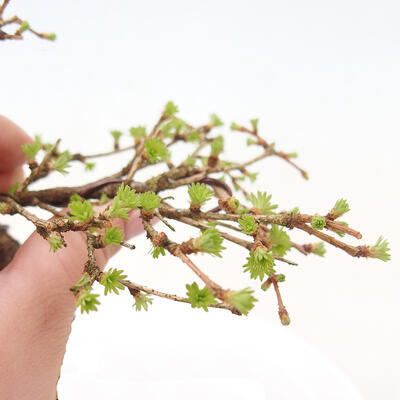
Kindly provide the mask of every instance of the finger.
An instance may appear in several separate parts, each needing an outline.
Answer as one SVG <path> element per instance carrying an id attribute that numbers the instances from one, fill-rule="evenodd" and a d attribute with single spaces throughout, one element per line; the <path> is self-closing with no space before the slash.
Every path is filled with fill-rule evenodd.
<path id="1" fill-rule="evenodd" d="M 48 315 L 50 308 L 52 322 L 64 327 L 64 334 L 68 337 L 70 324 L 75 308 L 75 300 L 70 288 L 81 278 L 88 255 L 86 236 L 83 232 L 67 232 L 63 233 L 67 246 L 51 254 L 48 241 L 35 232 L 27 240 L 19 249 L 11 262 L 0 274 L 0 294 L 8 293 L 8 300 L 13 299 L 14 304 L 25 304 L 28 310 L 29 318 L 33 325 L 32 329 L 42 331 L 45 327 L 36 324 L 43 320 L 43 315 Z M 117 219 L 113 221 L 125 231 L 125 240 L 142 231 L 141 223 L 137 211 L 133 211 L 129 222 Z M 112 245 L 95 251 L 96 263 L 103 269 L 109 258 L 119 250 L 120 246 Z"/>
<path id="2" fill-rule="evenodd" d="M 81 232 L 68 232 L 64 235 L 68 246 L 53 254 L 49 252 L 49 243 L 36 233 L 32 234 L 20 248 L 13 260 L 0 274 L 0 341 L 8 345 L 2 347 L 0 362 L 0 393 L 2 390 L 1 379 L 9 384 L 15 381 L 12 391 L 14 395 L 18 392 L 22 399 L 28 391 L 30 398 L 52 398 L 56 385 L 72 323 L 75 306 L 74 296 L 69 289 L 81 277 L 87 257 L 86 236 Z M 115 220 L 115 223 L 124 228 L 126 240 L 143 230 L 136 210 L 129 221 Z M 120 246 L 107 246 L 106 250 L 96 250 L 96 259 L 99 266 L 103 268 L 110 256 L 118 250 Z"/>
<path id="3" fill-rule="evenodd" d="M 32 142 L 32 140 L 21 128 L 5 117 L 0 115 L 0 172 L 7 172 L 11 171 L 25 162 L 25 156 L 21 149 L 21 145 Z"/>
<path id="4" fill-rule="evenodd" d="M 84 265 L 88 258 L 86 236 L 83 232 L 67 232 L 63 234 L 67 245 L 55 253 L 50 253 L 49 243 L 35 232 L 28 239 L 20 248 L 16 254 L 12 262 L 5 268 L 13 277 L 13 279 L 22 279 L 28 281 L 30 286 L 37 287 L 44 287 L 51 292 L 60 292 L 67 293 L 69 298 L 71 294 L 69 290 L 80 278 L 83 272 Z M 133 211 L 130 215 L 131 219 L 127 221 L 119 219 L 113 220 L 113 226 L 118 225 L 124 232 L 124 240 L 127 240 L 143 231 L 138 211 Z M 103 268 L 111 256 L 112 256 L 122 247 L 117 245 L 110 245 L 102 249 L 95 250 L 96 261 L 99 267 Z"/>

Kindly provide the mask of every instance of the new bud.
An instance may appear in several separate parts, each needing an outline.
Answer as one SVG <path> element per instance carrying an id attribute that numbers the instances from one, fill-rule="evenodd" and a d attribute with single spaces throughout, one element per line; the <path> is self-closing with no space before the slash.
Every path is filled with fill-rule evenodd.
<path id="1" fill-rule="evenodd" d="M 285 308 L 281 308 L 280 310 L 279 308 L 279 315 L 282 325 L 286 326 L 290 324 L 290 318 L 288 313 L 286 309 Z"/>

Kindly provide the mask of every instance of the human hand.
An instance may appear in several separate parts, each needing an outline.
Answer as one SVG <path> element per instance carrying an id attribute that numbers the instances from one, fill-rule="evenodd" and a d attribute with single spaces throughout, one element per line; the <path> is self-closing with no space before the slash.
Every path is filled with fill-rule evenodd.
<path id="1" fill-rule="evenodd" d="M 56 400 L 56 388 L 75 309 L 75 299 L 69 288 L 80 279 L 87 256 L 86 237 L 82 232 L 68 232 L 63 234 L 68 246 L 59 250 L 54 254 L 49 252 L 49 244 L 35 231 L 19 249 L 10 264 L 0 272 L 0 398 L 8 400 L 39 399 Z M 4 192 L 16 182 L 23 179 L 22 165 L 25 159 L 20 145 L 33 141 L 19 127 L 0 115 L 0 193 Z M 117 220 L 113 222 L 125 230 L 125 240 L 141 232 L 142 228 L 137 212 L 133 212 L 129 221 Z M 98 266 L 102 269 L 110 257 L 118 251 L 119 246 L 111 245 L 95 251 Z"/>

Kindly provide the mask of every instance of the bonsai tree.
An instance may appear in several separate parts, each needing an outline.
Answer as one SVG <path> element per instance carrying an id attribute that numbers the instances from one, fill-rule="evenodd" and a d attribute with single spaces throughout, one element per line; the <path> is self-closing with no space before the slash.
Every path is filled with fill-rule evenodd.
<path id="1" fill-rule="evenodd" d="M 100 303 L 99 295 L 92 293 L 93 285 L 102 284 L 105 296 L 117 294 L 126 288 L 133 295 L 135 309 L 148 311 L 154 296 L 185 303 L 194 308 L 201 308 L 207 311 L 210 307 L 228 310 L 237 315 L 246 315 L 253 309 L 258 295 L 250 287 L 228 288 L 205 274 L 195 256 L 199 253 L 206 253 L 222 259 L 227 241 L 246 249 L 249 255 L 242 262 L 243 273 L 260 282 L 260 289 L 265 290 L 272 287 L 276 295 L 280 320 L 284 326 L 290 323 L 289 315 L 284 305 L 279 287 L 285 282 L 285 275 L 280 272 L 280 264 L 297 265 L 293 254 L 325 256 L 325 244 L 336 247 L 353 257 L 378 258 L 386 262 L 390 259 L 388 242 L 380 236 L 374 245 L 349 245 L 345 239 L 347 234 L 361 240 L 361 233 L 348 225 L 343 217 L 351 209 L 345 199 L 333 200 L 331 209 L 307 214 L 296 208 L 282 210 L 262 187 L 250 193 L 247 185 L 257 180 L 257 173 L 252 169 L 254 164 L 270 157 L 276 157 L 291 165 L 307 180 L 309 175 L 294 161 L 298 154 L 283 151 L 261 136 L 258 126 L 258 119 L 253 119 L 247 124 L 232 122 L 229 130 L 222 134 L 223 121 L 214 113 L 206 123 L 196 126 L 180 117 L 177 105 L 168 101 L 153 127 L 138 126 L 128 127 L 125 132 L 117 130 L 110 131 L 114 147 L 99 154 L 89 154 L 83 149 L 63 149 L 60 139 L 50 144 L 39 136 L 22 147 L 30 173 L 25 179 L 0 196 L 0 214 L 20 215 L 33 224 L 36 230 L 48 243 L 50 252 L 55 252 L 67 245 L 64 236 L 65 232 L 82 232 L 86 235 L 87 261 L 82 267 L 82 278 L 70 288 L 82 313 L 96 311 Z M 148 261 L 170 255 L 178 262 L 184 263 L 204 283 L 186 282 L 186 297 L 163 292 L 126 279 L 125 272 L 114 267 L 102 272 L 96 261 L 94 251 L 115 244 L 133 251 L 135 246 L 125 241 L 123 227 L 113 224 L 116 219 L 129 220 L 131 210 L 138 210 L 143 228 L 152 247 Z M 66 175 L 72 163 L 81 163 L 87 171 L 95 167 L 93 160 L 125 152 L 131 155 L 128 163 L 102 179 L 80 186 L 62 186 L 36 190 L 31 189 L 32 184 L 53 174 Z M 28 22 L 16 16 L 5 20 L 2 15 L 10 0 L 5 0 L 0 7 L 0 40 L 21 40 L 28 31 L 43 39 L 54 40 L 56 34 L 35 32 Z M 224 141 L 228 135 L 243 135 L 243 139 L 254 151 L 254 157 L 246 160 L 232 159 L 224 149 Z M 7 234 L 6 227 L 0 229 L 1 269 L 7 266 L 18 248 L 18 243 Z M 198 235 L 181 242 L 174 239 L 177 223 L 197 228 Z M 161 165 L 164 171 L 144 181 L 137 180 L 136 173 L 155 164 Z M 291 238 L 291 230 L 300 230 L 319 240 L 311 243 L 298 243 Z M 177 208 L 174 199 L 181 196 L 180 187 L 186 187 L 185 196 L 190 205 L 186 208 Z M 54 217 L 50 220 L 41 219 L 26 207 L 48 210 Z M 175 144 L 185 142 L 186 154 L 176 153 Z M 123 135 L 130 137 L 131 145 L 124 147 L 119 144 Z M 176 196 L 164 196 L 166 190 L 178 192 Z M 208 206 L 214 200 L 217 206 Z"/>

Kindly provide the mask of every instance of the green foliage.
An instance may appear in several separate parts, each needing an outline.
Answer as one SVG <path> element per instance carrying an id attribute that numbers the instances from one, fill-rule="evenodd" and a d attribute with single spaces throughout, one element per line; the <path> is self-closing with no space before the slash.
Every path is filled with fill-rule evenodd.
<path id="1" fill-rule="evenodd" d="M 122 203 L 127 207 L 132 208 L 137 208 L 141 205 L 141 200 L 140 195 L 136 193 L 134 189 L 133 189 L 129 186 L 122 183 L 119 188 L 117 194 L 117 196 Z"/>
<path id="2" fill-rule="evenodd" d="M 260 173 L 248 173 L 247 176 L 252 184 L 253 183 L 256 181 L 256 180 L 259 174 Z"/>
<path id="3" fill-rule="evenodd" d="M 181 119 L 177 118 L 173 118 L 163 124 L 161 128 L 161 130 L 163 133 L 164 137 L 172 138 L 175 134 L 180 132 L 182 130 L 187 128 L 186 122 Z"/>
<path id="4" fill-rule="evenodd" d="M 53 167 L 54 169 L 63 174 L 67 174 L 68 172 L 66 169 L 71 167 L 67 163 L 73 158 L 68 150 L 62 153 L 54 160 Z"/>
<path id="5" fill-rule="evenodd" d="M 326 221 L 324 217 L 320 216 L 314 216 L 312 219 L 312 227 L 313 229 L 322 230 L 326 225 Z"/>
<path id="6" fill-rule="evenodd" d="M 97 306 L 101 303 L 96 299 L 100 296 L 99 295 L 91 293 L 91 288 L 89 287 L 81 293 L 77 302 L 75 306 L 80 307 L 82 315 L 84 312 L 89 313 L 89 311 L 97 311 Z"/>
<path id="7" fill-rule="evenodd" d="M 115 141 L 118 141 L 123 134 L 124 133 L 118 130 L 112 130 L 110 133 L 113 137 Z"/>
<path id="8" fill-rule="evenodd" d="M 101 195 L 100 199 L 100 203 L 103 204 L 105 204 L 110 201 L 109 197 L 106 195 L 107 194 L 103 192 Z"/>
<path id="9" fill-rule="evenodd" d="M 271 204 L 270 200 L 272 195 L 268 196 L 266 192 L 262 192 L 258 191 L 256 195 L 252 193 L 249 194 L 248 199 L 252 204 L 255 209 L 262 214 L 266 215 L 269 214 L 274 214 L 273 210 L 277 208 L 279 206 L 275 204 Z"/>
<path id="10" fill-rule="evenodd" d="M 118 197 L 115 197 L 112 203 L 108 213 L 113 218 L 118 218 L 126 220 L 129 220 L 129 216 L 128 213 L 131 209 L 130 207 L 126 206 L 126 204 L 121 201 Z"/>
<path id="11" fill-rule="evenodd" d="M 48 239 L 50 246 L 50 251 L 52 251 L 54 253 L 63 246 L 62 240 L 58 237 L 54 236 L 50 236 Z"/>
<path id="12" fill-rule="evenodd" d="M 377 258 L 382 260 L 383 261 L 388 261 L 392 258 L 391 257 L 389 253 L 390 250 L 388 241 L 384 240 L 382 236 L 380 236 L 377 241 L 375 245 L 369 247 L 369 257 Z"/>
<path id="13" fill-rule="evenodd" d="M 20 185 L 19 181 L 18 183 L 17 181 L 13 186 L 8 189 L 8 193 L 12 195 L 13 194 L 17 191 Z"/>
<path id="14" fill-rule="evenodd" d="M 96 164 L 91 162 L 85 162 L 85 170 L 88 171 L 92 171 L 95 167 Z"/>
<path id="15" fill-rule="evenodd" d="M 255 222 L 254 217 L 244 215 L 240 220 L 239 218 L 238 222 L 242 231 L 243 232 L 250 235 L 254 234 L 259 225 Z"/>
<path id="16" fill-rule="evenodd" d="M 194 130 L 194 131 L 189 132 L 187 136 L 187 140 L 191 142 L 199 142 L 201 140 L 201 136 L 199 131 L 198 130 Z"/>
<path id="17" fill-rule="evenodd" d="M 133 306 L 135 307 L 135 311 L 141 311 L 142 309 L 146 311 L 148 311 L 148 307 L 152 304 L 153 300 L 148 294 L 143 294 L 141 293 L 135 296 L 135 302 Z"/>
<path id="18" fill-rule="evenodd" d="M 81 278 L 76 283 L 74 286 L 74 287 L 78 287 L 83 286 L 89 284 L 90 280 L 90 277 L 87 272 L 84 272 Z"/>
<path id="19" fill-rule="evenodd" d="M 113 292 L 118 295 L 119 293 L 118 289 L 119 290 L 124 290 L 125 286 L 121 283 L 118 281 L 125 279 L 128 275 L 124 275 L 122 270 L 113 269 L 109 269 L 106 273 L 104 273 L 100 282 L 105 288 L 104 290 L 104 294 L 106 295 Z"/>
<path id="20" fill-rule="evenodd" d="M 335 230 L 335 233 L 339 235 L 340 237 L 344 237 L 346 234 L 346 233 L 339 230 Z M 349 226 L 348 223 L 347 223 L 343 221 L 336 221 L 343 226 L 349 227 L 347 226 Z"/>
<path id="21" fill-rule="evenodd" d="M 177 106 L 171 101 L 170 101 L 165 105 L 164 116 L 169 117 L 173 117 L 179 110 Z"/>
<path id="22" fill-rule="evenodd" d="M 23 20 L 19 28 L 19 32 L 23 33 L 25 31 L 30 29 L 30 25 L 29 25 L 28 21 L 25 20 L 24 22 Z"/>
<path id="23" fill-rule="evenodd" d="M 291 210 L 291 213 L 295 214 L 299 214 L 300 212 L 299 208 L 300 207 L 296 206 Z"/>
<path id="24" fill-rule="evenodd" d="M 289 315 L 286 309 L 284 308 L 283 310 L 279 310 L 279 315 L 281 322 L 283 326 L 287 326 L 291 323 Z"/>
<path id="25" fill-rule="evenodd" d="M 345 199 L 340 199 L 336 201 L 335 205 L 331 211 L 330 212 L 330 213 L 334 219 L 337 218 L 341 217 L 341 216 L 349 211 L 350 211 L 350 209 L 349 205 Z"/>
<path id="26" fill-rule="evenodd" d="M 123 239 L 124 235 L 124 231 L 122 230 L 118 230 L 119 226 L 113 226 L 115 227 L 105 229 L 105 239 L 106 245 L 114 244 L 119 245 Z"/>
<path id="27" fill-rule="evenodd" d="M 286 278 L 287 277 L 283 274 L 277 274 L 275 277 L 276 281 L 280 283 L 285 282 Z"/>
<path id="28" fill-rule="evenodd" d="M 70 199 L 70 203 L 68 205 L 71 215 L 70 220 L 74 220 L 85 221 L 89 220 L 94 214 L 93 207 L 90 201 L 86 200 L 82 202 L 81 198 L 77 195 L 73 195 Z"/>
<path id="29" fill-rule="evenodd" d="M 191 201 L 191 203 L 195 206 L 202 206 L 206 201 L 210 200 L 213 196 L 213 192 L 203 183 L 192 183 L 188 188 L 188 193 L 190 197 Z"/>
<path id="30" fill-rule="evenodd" d="M 281 228 L 274 224 L 273 223 L 271 229 L 269 233 L 269 239 L 272 245 L 271 250 L 272 254 L 283 257 L 286 253 L 286 252 L 290 250 L 291 246 L 291 241 L 289 235 Z"/>
<path id="31" fill-rule="evenodd" d="M 267 291 L 271 286 L 272 284 L 272 280 L 268 279 L 262 283 L 261 288 L 263 291 Z"/>
<path id="32" fill-rule="evenodd" d="M 258 129 L 258 125 L 259 119 L 251 119 L 250 122 L 252 126 L 254 132 L 255 130 L 255 133 Z"/>
<path id="33" fill-rule="evenodd" d="M 57 37 L 55 33 L 47 33 L 43 34 L 43 37 L 48 40 L 53 41 L 55 41 Z"/>
<path id="34" fill-rule="evenodd" d="M 34 161 L 35 158 L 37 154 L 42 147 L 40 136 L 36 135 L 33 143 L 27 143 L 22 145 L 21 148 L 26 157 L 28 161 Z"/>
<path id="35" fill-rule="evenodd" d="M 182 130 L 187 127 L 186 122 L 179 118 L 174 118 L 170 121 L 169 121 L 171 128 L 175 129 L 176 132 L 180 132 Z"/>
<path id="36" fill-rule="evenodd" d="M 175 134 L 176 133 L 172 132 L 172 128 L 171 123 L 173 121 L 168 121 L 168 122 L 161 126 L 161 128 L 160 128 L 163 134 L 162 138 L 173 138 Z"/>
<path id="37" fill-rule="evenodd" d="M 82 201 L 84 200 L 81 196 L 76 193 L 70 196 L 70 202 L 75 201 Z"/>
<path id="38" fill-rule="evenodd" d="M 239 125 L 237 123 L 233 122 L 232 122 L 230 126 L 230 128 L 233 132 L 234 131 L 239 129 Z"/>
<path id="39" fill-rule="evenodd" d="M 138 139 L 143 138 L 145 138 L 147 134 L 146 131 L 146 127 L 144 126 L 138 126 L 136 127 L 131 127 L 129 130 L 131 136 Z"/>
<path id="40" fill-rule="evenodd" d="M 129 218 L 128 212 L 132 209 L 138 209 L 141 203 L 141 195 L 137 194 L 133 188 L 132 190 L 129 186 L 122 183 L 119 188 L 117 194 L 114 198 L 110 208 L 109 213 L 112 218 L 119 218 L 123 219 L 128 220 Z"/>
<path id="41" fill-rule="evenodd" d="M 213 127 L 223 126 L 223 122 L 221 120 L 216 114 L 212 114 L 210 117 L 210 125 Z"/>
<path id="42" fill-rule="evenodd" d="M 41 146 L 36 146 L 35 143 L 28 143 L 22 145 L 21 148 L 26 157 L 28 161 L 33 161 L 41 148 Z"/>
<path id="43" fill-rule="evenodd" d="M 298 157 L 298 153 L 296 152 L 292 152 L 288 154 L 288 157 L 291 158 L 296 158 Z"/>
<path id="44" fill-rule="evenodd" d="M 217 303 L 216 299 L 206 285 L 202 290 L 198 285 L 195 281 L 192 285 L 186 284 L 188 300 L 193 308 L 203 308 L 208 313 L 208 307 L 212 305 Z"/>
<path id="45" fill-rule="evenodd" d="M 170 154 L 167 147 L 162 140 L 161 140 L 157 138 L 152 138 L 147 141 L 146 140 L 145 146 L 146 154 L 152 164 L 160 161 L 165 161 L 169 159 L 170 158 Z"/>
<path id="46" fill-rule="evenodd" d="M 157 246 L 159 247 L 154 247 L 151 252 L 153 258 L 158 259 L 160 255 L 165 256 L 166 254 L 165 249 L 162 247 Z"/>
<path id="47" fill-rule="evenodd" d="M 185 165 L 192 167 L 194 167 L 196 162 L 195 158 L 194 158 L 190 156 L 188 156 L 186 160 L 184 162 Z"/>
<path id="48" fill-rule="evenodd" d="M 312 253 L 317 255 L 321 257 L 324 257 L 326 250 L 323 242 L 319 242 L 314 244 L 313 243 L 311 251 Z"/>
<path id="49" fill-rule="evenodd" d="M 219 233 L 216 228 L 209 228 L 202 233 L 200 237 L 194 240 L 194 247 L 198 249 L 202 252 L 217 256 L 222 257 L 220 253 L 226 248 L 222 246 L 223 239 Z"/>
<path id="50" fill-rule="evenodd" d="M 1 202 L 0 205 L 0 214 L 3 214 L 6 208 L 6 204 Z"/>
<path id="51" fill-rule="evenodd" d="M 211 142 L 211 155 L 217 157 L 223 151 L 224 147 L 224 140 L 223 136 L 220 135 Z"/>
<path id="52" fill-rule="evenodd" d="M 258 279 L 263 280 L 265 275 L 272 276 L 276 273 L 273 267 L 275 264 L 273 256 L 265 250 L 257 247 L 256 251 L 250 251 L 250 255 L 247 259 L 247 264 L 243 265 L 244 271 L 249 272 L 252 279 Z"/>
<path id="53" fill-rule="evenodd" d="M 239 291 L 235 291 L 231 292 L 229 298 L 229 302 L 241 313 L 247 316 L 249 312 L 254 306 L 254 302 L 258 301 L 253 295 L 254 291 L 248 287 Z"/>
<path id="54" fill-rule="evenodd" d="M 246 141 L 246 145 L 249 146 L 256 144 L 257 142 L 250 138 L 249 137 Z"/>
<path id="55" fill-rule="evenodd" d="M 156 193 L 152 192 L 147 192 L 140 194 L 140 202 L 141 208 L 142 208 L 147 211 L 152 211 L 160 206 L 161 199 L 160 198 Z"/>

